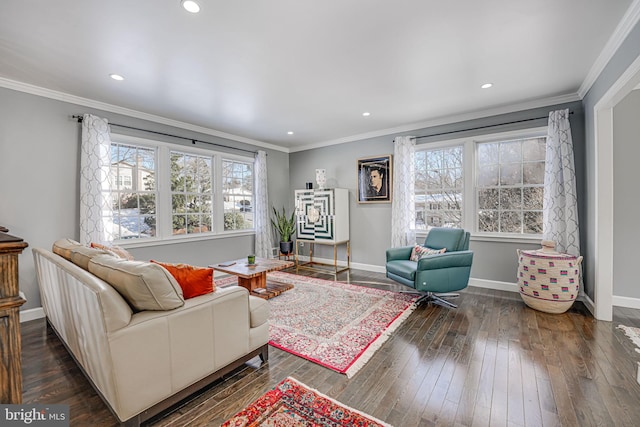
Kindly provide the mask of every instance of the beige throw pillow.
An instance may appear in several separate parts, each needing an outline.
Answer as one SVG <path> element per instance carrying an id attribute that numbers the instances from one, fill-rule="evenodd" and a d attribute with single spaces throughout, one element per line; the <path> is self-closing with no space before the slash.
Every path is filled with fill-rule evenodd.
<path id="1" fill-rule="evenodd" d="M 56 254 L 63 257 L 69 261 L 71 261 L 71 254 L 73 249 L 79 246 L 83 246 L 80 243 L 72 239 L 67 238 L 63 238 L 54 242 L 52 247 L 52 251 Z"/>
<path id="2" fill-rule="evenodd" d="M 141 261 L 131 261 L 115 257 L 111 255 L 104 255 L 93 257 L 89 263 L 89 271 L 115 288 L 136 311 L 153 310 L 168 310 L 180 307 L 184 304 L 182 289 L 172 275 L 160 265 Z"/>
<path id="3" fill-rule="evenodd" d="M 82 268 L 88 270 L 89 261 L 94 257 L 100 255 L 107 255 L 116 256 L 110 252 L 100 249 L 85 246 L 78 242 L 71 239 L 66 238 L 57 240 L 53 245 L 53 252 L 72 262 Z"/>

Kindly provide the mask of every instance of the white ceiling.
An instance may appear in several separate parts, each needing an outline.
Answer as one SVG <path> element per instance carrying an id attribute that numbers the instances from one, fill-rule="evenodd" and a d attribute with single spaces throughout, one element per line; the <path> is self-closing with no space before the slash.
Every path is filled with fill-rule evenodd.
<path id="1" fill-rule="evenodd" d="M 216 134 L 232 134 L 242 141 L 260 141 L 292 151 L 416 127 L 447 118 L 482 114 L 515 104 L 531 105 L 583 96 L 615 36 L 632 0 L 293 0 L 204 0 L 201 14 L 189 14 L 181 8 L 179 0 L 0 0 L 0 85 L 36 87 L 69 96 L 74 101 L 92 100 L 113 112 L 133 110 L 132 115 Z M 126 79 L 120 83 L 109 78 L 110 73 L 122 74 Z M 495 84 L 490 90 L 479 88 L 486 81 Z"/>

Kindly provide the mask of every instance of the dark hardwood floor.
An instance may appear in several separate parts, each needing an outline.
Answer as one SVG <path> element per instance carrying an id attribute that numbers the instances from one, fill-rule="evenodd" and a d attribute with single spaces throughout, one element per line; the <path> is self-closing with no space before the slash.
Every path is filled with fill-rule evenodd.
<path id="1" fill-rule="evenodd" d="M 415 311 L 361 370 L 352 379 L 272 347 L 268 363 L 261 365 L 258 357 L 164 416 L 150 421 L 153 426 L 217 426 L 288 376 L 292 377 L 349 406 L 365 412 L 395 426 L 636 426 L 640 425 L 640 386 L 636 381 L 640 353 L 617 325 L 640 327 L 640 310 L 615 308 L 613 322 L 596 321 L 579 302 L 564 314 L 555 315 L 539 312 L 526 307 L 518 294 L 470 287 L 460 293 L 457 310 L 434 305 L 423 305 Z M 44 319 L 22 323 L 24 394 L 24 403 L 70 404 L 71 426 L 113 426 L 117 422 L 83 376 Z M 393 290 L 407 290 L 377 273 L 351 270 L 349 277 L 351 282 Z M 338 275 L 337 280 L 347 281 L 345 272 Z M 327 275 L 318 275 L 322 278 L 334 279 Z"/>

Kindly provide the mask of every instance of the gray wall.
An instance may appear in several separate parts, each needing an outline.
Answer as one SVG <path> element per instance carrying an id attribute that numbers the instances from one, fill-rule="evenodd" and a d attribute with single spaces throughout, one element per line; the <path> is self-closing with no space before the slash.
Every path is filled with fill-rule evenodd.
<path id="1" fill-rule="evenodd" d="M 336 187 L 347 188 L 350 193 L 350 233 L 352 262 L 377 267 L 382 270 L 385 262 L 385 250 L 390 246 L 391 236 L 391 204 L 357 204 L 357 190 L 356 163 L 359 158 L 393 153 L 393 140 L 397 135 L 389 135 L 344 144 L 290 153 L 291 189 L 304 188 L 305 181 L 315 182 L 315 168 L 326 168 L 328 178 L 327 187 Z M 455 132 L 444 136 L 419 139 L 417 144 L 426 144 L 440 140 L 467 137 L 546 125 L 546 118 L 549 112 L 558 109 L 569 108 L 573 113 L 570 118 L 575 149 L 576 171 L 578 178 L 578 194 L 584 194 L 584 120 L 581 102 L 574 102 L 566 104 L 534 109 L 430 128 L 421 129 L 407 133 L 416 136 L 430 135 L 448 132 Z M 472 240 L 470 247 L 474 250 L 474 260 L 472 271 L 473 278 L 512 283 L 516 282 L 517 263 L 516 249 L 538 249 L 539 245 Z M 544 116 L 545 119 L 464 132 L 455 131 L 521 120 L 531 119 Z M 316 248 L 316 254 L 321 257 L 333 258 L 330 247 Z M 579 205 L 579 216 L 584 208 L 584 202 Z"/>
<path id="2" fill-rule="evenodd" d="M 586 206 L 583 224 L 586 226 L 586 243 L 583 247 L 584 262 L 584 274 L 585 290 L 592 300 L 594 297 L 596 228 L 596 215 L 597 207 L 595 201 L 596 182 L 595 155 L 595 128 L 594 107 L 640 54 L 640 22 L 635 26 L 598 77 L 584 98 L 583 103 L 585 115 L 585 130 L 586 152 L 585 164 L 586 178 L 586 187 L 588 191 L 585 195 Z M 637 241 L 633 244 L 620 249 L 632 252 L 637 252 Z M 614 207 L 614 212 L 620 209 L 625 209 L 624 205 L 618 204 L 619 199 Z M 614 146 L 619 144 L 614 134 Z M 621 294 L 615 294 L 619 296 L 632 296 Z M 618 226 L 614 224 L 614 231 Z"/>
<path id="3" fill-rule="evenodd" d="M 141 120 L 16 91 L 0 88 L 0 224 L 10 229 L 10 234 L 21 237 L 30 245 L 20 258 L 20 287 L 28 299 L 23 310 L 41 306 L 34 269 L 31 248 L 36 247 L 50 248 L 53 242 L 62 237 L 79 238 L 79 174 L 80 125 L 70 117 L 75 114 L 92 113 L 107 118 L 112 122 L 254 150 L 258 147 Z M 242 257 L 253 250 L 254 236 L 243 237 L 204 240 L 196 242 L 136 248 L 130 250 L 136 258 L 181 262 L 203 265 L 235 257 Z M 268 156 L 269 201 L 278 207 L 288 202 L 290 198 L 288 153 L 266 149 Z M 126 132 L 118 128 L 118 132 L 158 140 L 148 134 Z M 171 138 L 162 138 L 172 143 Z"/>
<path id="4" fill-rule="evenodd" d="M 614 135 L 615 143 L 613 148 L 614 176 L 614 225 L 613 246 L 614 250 L 613 259 L 613 295 L 636 298 L 640 298 L 640 291 L 635 262 L 637 262 L 638 244 L 640 240 L 640 231 L 637 220 L 640 203 L 638 185 L 640 174 L 637 169 L 637 161 L 640 157 L 640 90 L 634 90 L 614 107 Z"/>

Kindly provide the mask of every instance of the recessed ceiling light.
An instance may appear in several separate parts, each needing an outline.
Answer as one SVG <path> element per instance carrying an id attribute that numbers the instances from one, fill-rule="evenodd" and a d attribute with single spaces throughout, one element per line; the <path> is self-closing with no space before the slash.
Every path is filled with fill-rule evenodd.
<path id="1" fill-rule="evenodd" d="M 183 8 L 189 12 L 192 13 L 198 13 L 200 10 L 200 6 L 196 1 L 192 0 L 182 0 L 181 3 Z"/>
<path id="2" fill-rule="evenodd" d="M 110 74 L 110 77 L 115 80 L 120 81 L 124 80 L 124 77 L 118 74 Z"/>
<path id="3" fill-rule="evenodd" d="M 361 114 L 366 117 L 369 116 L 370 116 L 370 112 L 365 112 Z"/>
<path id="4" fill-rule="evenodd" d="M 288 131 L 287 133 L 288 135 L 292 135 L 295 133 L 292 131 Z"/>
<path id="5" fill-rule="evenodd" d="M 491 83 L 486 83 L 482 85 L 481 88 L 486 89 L 491 87 L 494 85 Z"/>

